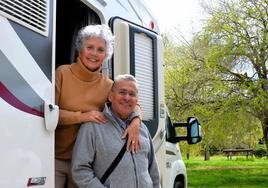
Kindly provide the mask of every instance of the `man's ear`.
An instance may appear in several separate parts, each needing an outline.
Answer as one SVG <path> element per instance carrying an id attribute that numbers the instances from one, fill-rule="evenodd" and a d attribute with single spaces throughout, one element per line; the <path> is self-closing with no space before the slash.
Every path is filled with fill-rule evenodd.
<path id="1" fill-rule="evenodd" d="M 108 101 L 111 102 L 112 102 L 112 97 L 113 93 L 114 92 L 110 91 L 108 97 Z"/>

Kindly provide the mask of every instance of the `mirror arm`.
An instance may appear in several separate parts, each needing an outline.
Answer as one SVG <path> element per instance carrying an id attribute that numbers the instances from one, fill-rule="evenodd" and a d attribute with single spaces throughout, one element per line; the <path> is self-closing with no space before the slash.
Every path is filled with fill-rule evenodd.
<path id="1" fill-rule="evenodd" d="M 174 125 L 172 126 L 177 127 L 187 127 L 188 125 L 188 123 L 178 122 L 172 124 Z"/>
<path id="2" fill-rule="evenodd" d="M 188 140 L 187 136 L 176 136 L 178 137 L 174 137 L 172 140 L 168 140 L 168 142 L 175 143 L 177 143 L 181 141 Z"/>

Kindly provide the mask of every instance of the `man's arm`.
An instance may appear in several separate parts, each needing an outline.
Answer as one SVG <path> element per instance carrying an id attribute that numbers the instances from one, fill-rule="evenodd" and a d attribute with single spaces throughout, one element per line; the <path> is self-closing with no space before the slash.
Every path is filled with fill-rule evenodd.
<path id="1" fill-rule="evenodd" d="M 153 188 L 160 188 L 160 177 L 158 165 L 157 163 L 155 154 L 153 144 L 152 139 L 148 130 L 147 129 L 149 139 L 150 141 L 150 152 L 148 158 L 149 168 L 148 166 L 149 173 L 153 182 Z"/>
<path id="2" fill-rule="evenodd" d="M 74 180 L 79 187 L 80 188 L 94 187 L 95 188 L 105 188 L 105 187 L 100 181 L 95 174 L 94 169 L 93 171 L 92 165 L 94 158 L 95 152 L 94 147 L 95 143 L 94 142 L 95 140 L 93 132 L 93 126 L 91 125 L 87 125 L 91 123 L 87 123 L 87 124 L 81 126 L 78 135 L 73 151 L 72 162 L 72 175 Z"/>

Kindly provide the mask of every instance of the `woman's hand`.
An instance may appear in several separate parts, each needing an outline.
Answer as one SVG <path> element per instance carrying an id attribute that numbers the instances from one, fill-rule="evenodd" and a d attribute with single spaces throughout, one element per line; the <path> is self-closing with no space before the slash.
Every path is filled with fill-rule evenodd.
<path id="1" fill-rule="evenodd" d="M 125 131 L 122 137 L 124 139 L 128 136 L 127 150 L 131 150 L 133 154 L 134 153 L 137 153 L 139 148 L 140 150 L 142 147 L 139 136 L 140 134 L 140 127 L 141 121 L 139 117 L 137 117 L 133 119 Z"/>
<path id="2" fill-rule="evenodd" d="M 95 122 L 100 124 L 101 123 L 105 123 L 107 120 L 105 116 L 102 112 L 96 111 L 88 111 L 90 112 L 86 112 L 82 113 L 80 118 L 81 122 Z"/>

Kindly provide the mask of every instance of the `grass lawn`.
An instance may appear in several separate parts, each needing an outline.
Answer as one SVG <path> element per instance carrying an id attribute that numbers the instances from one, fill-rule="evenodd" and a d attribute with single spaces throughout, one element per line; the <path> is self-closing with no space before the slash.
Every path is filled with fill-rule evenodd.
<path id="1" fill-rule="evenodd" d="M 235 157 L 231 160 L 227 160 L 226 157 L 213 156 L 210 157 L 210 161 L 206 161 L 202 158 L 190 158 L 189 160 L 185 159 L 184 161 L 187 167 L 188 181 L 188 188 L 268 188 L 268 159 L 260 159 L 252 158 L 246 159 L 246 157 Z"/>

